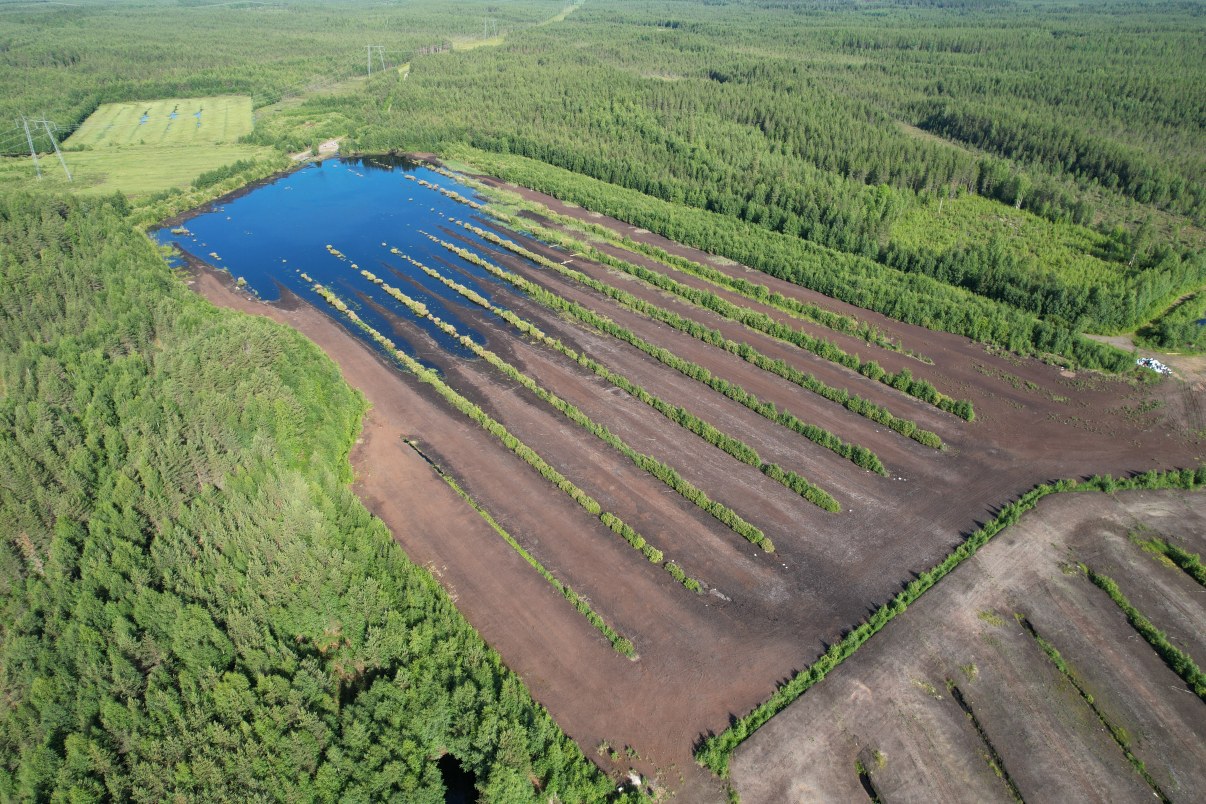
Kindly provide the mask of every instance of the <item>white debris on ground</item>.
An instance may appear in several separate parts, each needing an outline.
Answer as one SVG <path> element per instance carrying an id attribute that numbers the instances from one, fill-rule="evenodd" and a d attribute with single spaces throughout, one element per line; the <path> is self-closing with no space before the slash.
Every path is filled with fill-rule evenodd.
<path id="1" fill-rule="evenodd" d="M 1136 361 L 1137 365 L 1148 368 L 1162 375 L 1172 375 L 1172 369 L 1155 358 L 1140 358 Z"/>

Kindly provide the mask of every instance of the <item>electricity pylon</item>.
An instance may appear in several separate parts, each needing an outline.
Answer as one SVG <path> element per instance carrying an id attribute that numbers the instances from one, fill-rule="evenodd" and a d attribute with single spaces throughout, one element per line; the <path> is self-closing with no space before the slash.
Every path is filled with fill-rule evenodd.
<path id="1" fill-rule="evenodd" d="M 26 138 L 28 143 L 38 179 L 42 178 L 40 167 L 33 141 L 32 135 L 29 128 L 29 121 L 23 116 L 21 120 Z"/>
<path id="2" fill-rule="evenodd" d="M 73 180 L 70 172 L 52 130 L 52 125 L 57 131 L 57 125 L 45 119 L 31 121 L 35 126 L 42 125 L 51 143 L 69 182 Z M 27 124 L 27 135 L 28 133 L 28 122 Z"/>
<path id="3" fill-rule="evenodd" d="M 366 45 L 367 57 L 367 73 L 371 75 L 373 61 L 372 58 L 375 52 L 378 56 L 381 64 L 381 70 L 385 71 L 386 67 L 384 56 L 384 45 Z"/>

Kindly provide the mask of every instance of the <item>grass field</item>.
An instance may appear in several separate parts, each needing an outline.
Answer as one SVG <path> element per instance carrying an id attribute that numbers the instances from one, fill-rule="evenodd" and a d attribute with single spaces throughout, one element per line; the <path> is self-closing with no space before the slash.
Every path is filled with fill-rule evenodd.
<path id="1" fill-rule="evenodd" d="M 73 179 L 70 183 L 53 154 L 41 154 L 43 178 L 38 181 L 30 158 L 0 158 L 0 189 L 33 188 L 103 194 L 120 191 L 133 198 L 188 185 L 201 174 L 240 160 L 256 159 L 271 154 L 270 148 L 237 144 L 239 138 L 253 129 L 252 104 L 249 96 L 214 96 L 105 104 L 98 108 L 63 144 L 64 157 Z"/>
<path id="2" fill-rule="evenodd" d="M 120 191 L 131 197 L 147 195 L 175 187 L 186 187 L 200 174 L 241 160 L 254 159 L 271 154 L 272 148 L 241 145 L 207 145 L 194 148 L 171 146 L 140 146 L 105 148 L 97 151 L 65 152 L 64 157 L 74 179 L 70 184 L 53 155 L 41 155 L 43 178 L 37 182 L 32 162 L 28 157 L 0 159 L 0 190 L 37 187 L 49 190 L 69 190 L 79 193 L 105 194 Z"/>
<path id="3" fill-rule="evenodd" d="M 505 39 L 504 35 L 497 35 L 486 38 L 458 37 L 451 38 L 453 51 L 467 51 L 476 49 L 482 47 L 491 47 L 500 45 L 504 43 Z"/>
<path id="4" fill-rule="evenodd" d="M 98 108 L 63 144 L 68 149 L 137 145 L 158 146 L 179 146 L 221 144 L 232 144 L 253 129 L 252 100 L 247 96 L 217 96 L 198 98 L 179 98 L 106 104 Z"/>

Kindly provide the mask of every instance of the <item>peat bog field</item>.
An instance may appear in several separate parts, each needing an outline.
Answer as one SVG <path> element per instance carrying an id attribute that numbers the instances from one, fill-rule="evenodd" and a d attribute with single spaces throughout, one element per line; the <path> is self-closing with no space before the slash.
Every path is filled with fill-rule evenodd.
<path id="1" fill-rule="evenodd" d="M 936 564 L 1001 506 L 1042 482 L 1103 472 L 1118 475 L 1199 464 L 1206 449 L 1186 391 L 1176 380 L 1144 385 L 994 353 L 962 337 L 902 324 L 529 191 L 508 186 L 545 210 L 514 218 L 482 207 L 486 200 L 441 167 L 365 157 L 313 164 L 158 231 L 206 269 L 194 273 L 198 289 L 215 301 L 288 322 L 320 344 L 373 405 L 353 459 L 360 495 L 386 521 L 412 558 L 435 571 L 467 617 L 586 752 L 616 772 L 631 768 L 689 801 L 721 796 L 720 784 L 691 757 L 696 742 L 748 711 L 923 571 Z M 1005 599 L 986 601 L 1017 634 L 1013 613 L 1023 612 L 1041 635 L 1054 628 Z M 590 240 L 572 221 L 604 227 Z M 994 668 L 1011 660 L 1005 654 L 979 662 Z"/>

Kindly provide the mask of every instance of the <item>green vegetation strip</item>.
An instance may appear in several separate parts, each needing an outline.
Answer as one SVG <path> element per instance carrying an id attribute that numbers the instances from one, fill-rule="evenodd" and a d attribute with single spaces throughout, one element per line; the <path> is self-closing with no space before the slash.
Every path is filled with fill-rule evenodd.
<path id="1" fill-rule="evenodd" d="M 1114 725 L 1106 716 L 1097 705 L 1093 695 L 1088 692 L 1080 678 L 1074 673 L 1055 646 L 1041 635 L 1037 631 L 1027 618 L 1018 615 L 1017 619 L 1027 633 L 1034 639 L 1056 668 L 1078 692 L 1083 700 L 1117 744 L 1131 765 L 1150 787 L 1155 795 L 1165 804 L 1169 804 L 1170 800 L 1147 770 L 1143 762 L 1130 749 L 1130 739 L 1125 729 Z"/>
<path id="2" fill-rule="evenodd" d="M 662 273 L 626 262 L 583 242 L 546 227 L 490 209 L 491 214 L 512 228 L 528 230 L 536 237 L 580 253 L 594 261 L 621 271 L 659 289 L 670 293 L 699 308 L 708 310 L 727 320 L 733 321 L 780 341 L 799 347 L 826 360 L 867 376 L 869 371 L 876 373 L 880 382 L 967 420 L 975 417 L 970 401 L 954 399 L 940 393 L 928 382 L 913 378 L 906 372 L 899 374 L 873 372 L 874 361 L 863 361 L 859 356 L 848 353 L 828 340 L 815 337 L 774 320 L 770 315 L 731 303 L 711 292 L 687 286 Z M 902 388 L 902 376 L 909 379 Z M 812 305 L 800 305 L 805 310 Z M 717 270 L 719 276 L 728 277 Z"/>
<path id="3" fill-rule="evenodd" d="M 491 312 L 511 325 L 520 332 L 530 336 L 599 376 L 660 413 L 671 421 L 681 426 L 740 461 L 757 468 L 766 475 L 818 506 L 835 512 L 841 508 L 830 495 L 801 476 L 771 463 L 764 462 L 753 447 L 729 435 L 678 406 L 665 401 L 583 353 L 578 352 L 512 312 L 496 306 L 473 290 L 449 278 L 392 247 L 391 251 L 470 301 Z"/>
<path id="4" fill-rule="evenodd" d="M 831 387 L 811 375 L 793 368 L 783 361 L 769 358 L 748 345 L 727 339 L 718 331 L 710 329 L 623 292 L 537 255 L 531 255 L 537 262 L 577 279 L 587 286 L 598 290 L 634 312 L 667 324 L 704 342 L 734 354 L 761 369 L 777 375 L 871 420 L 884 425 L 896 432 L 935 449 L 942 449 L 943 443 L 936 434 L 918 428 L 914 422 L 896 417 L 886 409 L 845 390 Z M 537 288 L 542 298 L 550 296 L 582 312 L 581 319 L 589 318 L 610 323 L 609 332 L 637 346 L 638 337 L 604 317 L 574 303 L 561 300 L 559 296 L 528 280 L 524 280 L 524 288 L 535 295 Z M 473 253 L 429 235 L 433 240 L 459 256 L 485 267 L 489 264 Z M 864 463 L 861 456 L 856 458 L 861 447 L 852 447 L 850 454 L 839 452 L 864 468 L 873 468 L 870 461 Z M 692 377 L 711 376 L 703 367 L 690 363 Z M 463 224 L 472 231 L 485 231 Z M 496 268 L 501 274 L 514 275 Z M 639 347 L 656 357 L 653 351 Z M 532 253 L 517 246 L 521 252 Z M 620 329 L 628 335 L 619 334 Z M 613 326 L 617 332 L 610 331 Z M 494 237 L 493 233 L 484 232 Z M 495 266 L 486 269 L 491 271 Z M 513 284 L 520 285 L 509 279 Z"/>
<path id="5" fill-rule="evenodd" d="M 1103 574 L 1096 572 L 1083 563 L 1079 566 L 1094 584 L 1108 594 L 1134 628 L 1149 644 L 1167 665 L 1182 678 L 1194 693 L 1206 703 L 1206 676 L 1188 655 L 1172 644 L 1164 633 L 1157 629 L 1154 624 L 1132 605 L 1129 600 L 1121 591 L 1113 579 Z"/>
<path id="6" fill-rule="evenodd" d="M 404 173 L 404 178 L 436 191 L 457 202 L 477 210 L 483 210 L 485 206 L 441 185 L 418 178 L 412 174 Z M 451 178 L 457 179 L 456 175 L 446 169 L 427 163 L 426 168 Z"/>
<path id="7" fill-rule="evenodd" d="M 1201 561 L 1201 557 L 1167 541 L 1158 537 L 1144 540 L 1136 535 L 1136 543 L 1147 552 L 1156 553 L 1183 571 L 1201 585 L 1206 586 L 1206 568 Z"/>
<path id="8" fill-rule="evenodd" d="M 913 357 L 924 363 L 933 364 L 929 358 L 905 349 L 870 324 L 770 290 L 767 286 L 736 277 L 712 267 L 668 252 L 658 247 L 621 236 L 607 227 L 557 213 L 547 207 L 529 202 L 520 196 L 481 184 L 466 176 L 457 174 L 437 165 L 427 165 L 431 170 L 459 182 L 467 184 L 482 193 L 495 198 L 507 197 L 508 202 L 537 213 L 561 226 L 627 250 L 636 251 L 662 264 L 752 300 L 768 305 L 799 319 L 808 321 L 838 332 L 860 338 L 870 344 Z M 514 219 L 498 211 L 495 207 L 481 204 L 438 184 L 412 179 L 472 208 L 481 210 L 500 220 Z"/>
<path id="9" fill-rule="evenodd" d="M 924 355 L 903 347 L 900 343 L 889 338 L 874 326 L 850 316 L 833 312 L 812 304 L 770 290 L 767 286 L 736 277 L 713 267 L 668 252 L 661 248 L 625 237 L 616 237 L 612 230 L 597 224 L 586 224 L 576 219 L 547 210 L 542 212 L 556 223 L 596 236 L 617 247 L 638 252 L 670 268 L 675 269 L 754 301 L 761 302 L 793 317 L 819 325 L 840 333 L 856 337 L 871 345 L 908 356 L 931 366 L 934 361 Z"/>
<path id="10" fill-rule="evenodd" d="M 722 347 L 764 370 L 769 371 L 805 389 L 844 406 L 849 410 L 858 413 L 928 447 L 942 448 L 942 440 L 928 430 L 918 429 L 917 423 L 893 416 L 887 410 L 841 388 L 834 388 L 780 360 L 770 359 L 751 346 L 727 339 L 720 331 L 679 315 L 598 280 L 527 249 L 490 231 L 462 221 L 461 226 L 478 236 L 604 295 L 631 310 L 666 324 L 710 345 Z M 885 377 L 891 377 L 890 387 L 927 401 L 933 401 L 919 394 L 938 394 L 928 382 L 915 379 L 907 368 L 890 375 L 874 359 L 864 362 L 854 357 L 855 365 L 847 366 L 873 381 L 883 381 Z M 969 402 L 965 408 L 960 402 L 959 410 L 954 413 L 969 422 L 976 416 Z"/>
<path id="11" fill-rule="evenodd" d="M 850 460 L 860 467 L 885 475 L 886 471 L 877 455 L 867 448 L 847 443 L 822 428 L 803 422 L 787 411 L 778 411 L 772 403 L 762 401 L 739 386 L 712 375 L 706 368 L 681 358 L 669 351 L 642 339 L 613 321 L 547 290 L 534 282 L 496 266 L 473 252 L 429 235 L 433 241 L 443 245 L 446 249 L 527 293 L 534 300 L 552 310 L 564 313 L 600 331 L 630 344 L 686 376 L 700 382 L 725 395 L 766 418 L 779 424 Z"/>
<path id="12" fill-rule="evenodd" d="M 631 659 L 637 658 L 633 643 L 619 634 L 593 610 L 588 601 L 579 595 L 570 587 L 564 584 L 551 573 L 498 523 L 488 510 L 480 505 L 446 472 L 425 453 L 416 441 L 404 439 L 405 443 L 424 459 L 455 493 L 479 514 L 495 532 L 569 602 L 610 642 L 616 651 Z"/>
<path id="13" fill-rule="evenodd" d="M 430 313 L 425 305 L 386 283 L 368 271 L 360 270 L 361 276 L 381 286 L 383 290 L 418 316 L 427 320 L 512 380 L 519 384 L 570 420 L 626 457 L 635 465 L 679 494 L 747 540 L 768 552 L 773 552 L 774 546 L 761 530 L 745 520 L 729 507 L 710 498 L 706 493 L 683 478 L 675 469 L 651 456 L 637 451 L 603 425 L 599 424 L 574 406 L 542 386 L 491 351 L 484 348 L 467 335 L 463 335 L 451 324 Z"/>
<path id="14" fill-rule="evenodd" d="M 506 428 L 441 380 L 435 370 L 427 368 L 401 350 L 388 338 L 366 323 L 337 296 L 317 282 L 312 289 L 326 301 L 369 335 L 405 368 L 434 389 L 446 400 L 496 438 L 505 446 L 569 496 L 589 513 L 627 541 L 635 549 L 643 553 L 650 562 L 662 565 L 665 570 L 690 590 L 698 592 L 701 588 L 698 581 L 688 576 L 672 561 L 663 562 L 664 554 L 618 517 L 602 510 L 600 504 L 549 464 L 537 453 L 509 432 Z"/>
<path id="15" fill-rule="evenodd" d="M 837 667 L 871 637 L 962 562 L 972 556 L 994 536 L 1019 520 L 1023 513 L 1035 507 L 1041 499 L 1051 494 L 1075 491 L 1103 491 L 1109 493 L 1120 490 L 1173 488 L 1191 490 L 1206 483 L 1206 465 L 1196 470 L 1189 469 L 1161 472 L 1151 471 L 1128 479 L 1118 479 L 1108 476 L 1096 476 L 1086 481 L 1062 480 L 1056 483 L 1039 485 L 1014 502 L 1003 507 L 999 515 L 974 533 L 939 564 L 918 576 L 890 601 L 832 645 L 819 659 L 778 688 L 768 699 L 722 732 L 704 739 L 696 751 L 696 760 L 722 777 L 727 777 L 731 753 L 758 729 Z"/>

